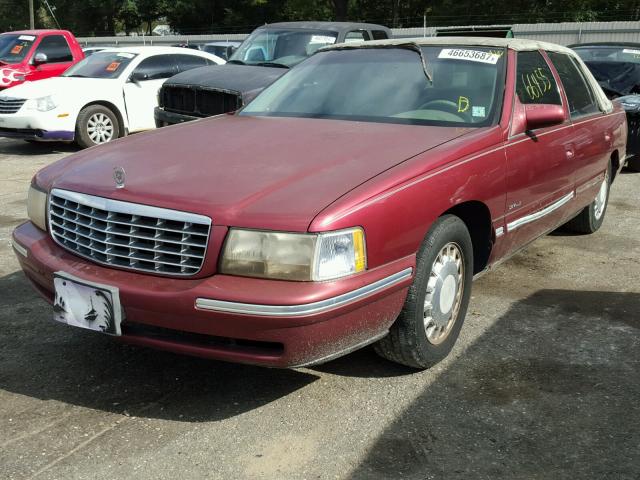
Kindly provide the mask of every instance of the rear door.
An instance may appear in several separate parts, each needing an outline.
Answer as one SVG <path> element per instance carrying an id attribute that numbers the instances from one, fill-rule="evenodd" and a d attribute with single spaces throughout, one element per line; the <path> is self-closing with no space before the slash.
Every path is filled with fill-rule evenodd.
<path id="1" fill-rule="evenodd" d="M 154 109 L 157 104 L 158 91 L 165 81 L 179 72 L 176 55 L 170 54 L 160 54 L 147 57 L 139 63 L 124 86 L 124 95 L 129 125 L 129 131 L 133 132 L 155 128 Z M 138 80 L 133 82 L 133 75 L 137 76 Z"/>
<path id="2" fill-rule="evenodd" d="M 571 125 L 567 117 L 563 124 L 517 133 L 509 138 L 506 144 L 507 168 L 506 230 L 509 250 L 515 250 L 555 227 L 565 214 L 569 204 L 573 198 L 574 176 L 574 148 L 571 142 Z M 537 51 L 524 51 L 517 54 L 514 116 L 525 109 L 522 105 L 537 104 L 547 104 L 560 105 L 564 104 L 558 83 L 543 55 Z"/>
<path id="3" fill-rule="evenodd" d="M 37 66 L 32 66 L 32 71 L 29 76 L 29 80 L 37 80 L 57 76 L 61 74 L 74 63 L 72 52 L 66 38 L 62 35 L 49 35 L 42 38 L 33 53 L 31 61 L 33 65 L 33 59 L 40 53 L 47 55 L 47 62 Z"/>
<path id="4" fill-rule="evenodd" d="M 600 121 L 604 115 L 598 105 L 595 95 L 576 61 L 570 55 L 553 52 L 547 52 L 557 71 L 563 85 L 573 126 L 573 130 L 575 153 L 575 185 L 577 200 L 580 205 L 590 203 L 595 196 L 600 186 L 602 175 L 607 167 L 611 152 L 613 148 L 611 128 Z"/>

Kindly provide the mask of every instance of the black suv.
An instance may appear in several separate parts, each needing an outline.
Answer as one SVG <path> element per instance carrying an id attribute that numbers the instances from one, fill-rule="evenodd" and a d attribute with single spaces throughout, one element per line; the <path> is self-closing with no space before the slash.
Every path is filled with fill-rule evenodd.
<path id="1" fill-rule="evenodd" d="M 602 42 L 596 43 L 570 45 L 583 60 L 599 83 L 606 95 L 612 100 L 621 103 L 627 115 L 628 133 L 626 156 L 626 165 L 631 170 L 640 172 L 640 43 L 619 43 Z"/>
<path id="2" fill-rule="evenodd" d="M 374 40 L 391 38 L 391 31 L 386 27 L 374 24 L 341 22 L 287 22 L 266 25 L 254 30 L 233 54 L 226 65 L 199 68 L 176 75 L 165 82 L 159 93 L 159 105 L 155 110 L 156 125 L 160 127 L 237 110 L 254 98 L 257 94 L 281 76 L 291 67 L 306 59 L 321 47 L 338 43 L 347 43 L 353 41 Z"/>

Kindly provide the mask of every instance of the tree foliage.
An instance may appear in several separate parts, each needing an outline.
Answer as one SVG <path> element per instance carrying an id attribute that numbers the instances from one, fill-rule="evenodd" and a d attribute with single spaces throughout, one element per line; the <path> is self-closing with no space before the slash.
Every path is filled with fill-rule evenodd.
<path id="1" fill-rule="evenodd" d="M 271 22 L 297 20 L 349 20 L 379 23 L 392 27 L 410 27 L 421 26 L 425 17 L 428 25 L 462 25 L 581 21 L 638 20 L 640 13 L 640 0 L 477 0 L 473 2 L 462 2 L 458 0 L 49 0 L 62 27 L 69 29 L 81 36 L 112 35 L 118 32 L 150 34 L 155 24 L 167 23 L 177 32 L 185 34 L 247 32 L 259 25 Z M 0 31 L 29 28 L 28 0 L 0 0 Z M 55 25 L 42 0 L 34 0 L 36 8 L 36 27 L 49 27 Z"/>

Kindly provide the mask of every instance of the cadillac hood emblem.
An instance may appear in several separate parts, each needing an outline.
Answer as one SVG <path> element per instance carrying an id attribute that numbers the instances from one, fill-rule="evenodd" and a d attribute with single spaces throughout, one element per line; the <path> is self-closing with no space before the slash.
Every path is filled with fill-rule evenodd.
<path id="1" fill-rule="evenodd" d="M 121 167 L 115 167 L 113 171 L 113 178 L 115 182 L 116 186 L 116 188 L 124 188 L 125 184 L 125 170 Z"/>

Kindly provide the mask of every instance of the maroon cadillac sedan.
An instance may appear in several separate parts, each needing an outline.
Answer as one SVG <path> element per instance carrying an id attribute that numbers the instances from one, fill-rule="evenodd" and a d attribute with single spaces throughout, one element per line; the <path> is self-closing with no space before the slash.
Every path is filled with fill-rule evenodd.
<path id="1" fill-rule="evenodd" d="M 292 367 L 321 363 L 372 343 L 383 357 L 417 368 L 427 368 L 447 355 L 460 333 L 475 278 L 537 238 L 562 225 L 584 234 L 596 231 L 603 224 L 611 183 L 623 164 L 626 138 L 625 113 L 610 103 L 580 59 L 572 51 L 556 45 L 517 39 L 445 38 L 351 43 L 323 49 L 279 79 L 238 114 L 221 116 L 138 135 L 72 155 L 37 172 L 28 193 L 28 221 L 15 229 L 12 242 L 23 270 L 38 291 L 53 304 L 53 319 L 68 325 L 100 331 L 130 343 L 216 359 L 277 367 Z"/>

